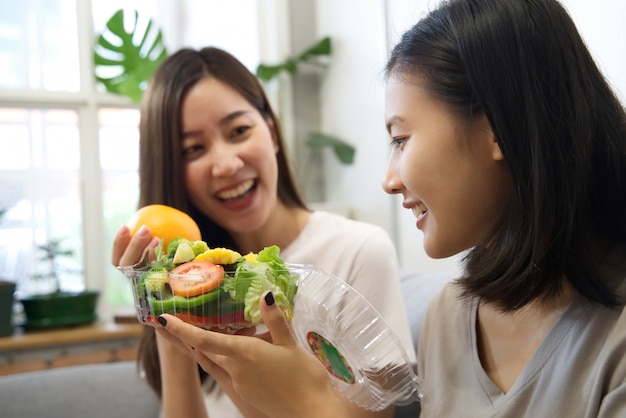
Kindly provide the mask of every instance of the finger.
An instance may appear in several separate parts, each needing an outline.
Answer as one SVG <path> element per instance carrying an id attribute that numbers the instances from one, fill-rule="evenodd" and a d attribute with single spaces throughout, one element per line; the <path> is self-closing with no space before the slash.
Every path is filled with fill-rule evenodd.
<path id="1" fill-rule="evenodd" d="M 146 226 L 142 226 L 130 239 L 119 261 L 119 266 L 130 266 L 135 264 L 141 260 L 147 251 L 151 251 L 158 245 L 159 241 L 157 238 L 153 238 L 150 229 Z"/>
<path id="2" fill-rule="evenodd" d="M 200 365 L 203 370 L 214 378 L 218 383 L 225 382 L 230 380 L 230 376 L 218 363 L 214 361 L 208 356 L 200 350 L 194 350 L 192 355 L 193 355 L 195 361 Z M 214 356 L 216 359 L 221 358 L 225 358 L 222 356 Z"/>
<path id="3" fill-rule="evenodd" d="M 245 338 L 242 336 L 234 336 L 227 334 L 219 333 L 208 331 L 187 323 L 172 315 L 166 314 L 161 314 L 158 319 L 165 330 L 175 337 L 195 348 L 206 352 L 227 355 L 236 353 L 229 342 L 231 338 Z"/>
<path id="4" fill-rule="evenodd" d="M 269 332 L 262 332 L 264 333 L 255 334 L 254 337 L 258 338 L 264 341 L 271 343 L 273 343 L 271 335 Z"/>
<path id="5" fill-rule="evenodd" d="M 182 353 L 189 356 L 193 356 L 194 348 L 188 344 L 179 339 L 163 329 L 159 328 L 154 329 L 159 335 L 159 337 L 165 339 L 169 343 L 173 345 Z"/>
<path id="6" fill-rule="evenodd" d="M 292 346 L 296 344 L 296 341 L 292 333 L 287 320 L 275 301 L 272 292 L 268 291 L 261 296 L 260 307 L 263 321 L 268 329 L 269 333 L 274 344 L 286 346 Z"/>
<path id="7" fill-rule="evenodd" d="M 113 241 L 112 258 L 111 260 L 113 265 L 116 266 L 120 265 L 120 261 L 128 244 L 130 240 L 130 231 L 128 227 L 124 225 L 118 231 Z"/>
<path id="8" fill-rule="evenodd" d="M 253 336 L 255 336 L 257 331 L 256 326 L 251 326 L 253 327 L 245 327 L 236 331 L 235 331 L 233 335 Z"/>

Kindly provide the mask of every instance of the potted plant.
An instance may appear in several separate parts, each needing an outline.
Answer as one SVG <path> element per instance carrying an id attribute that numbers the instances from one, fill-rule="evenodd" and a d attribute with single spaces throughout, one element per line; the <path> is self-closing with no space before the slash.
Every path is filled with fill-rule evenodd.
<path id="1" fill-rule="evenodd" d="M 39 261 L 41 261 L 45 271 L 34 275 L 33 280 L 48 280 L 52 286 L 52 290 L 48 293 L 23 296 L 18 299 L 23 304 L 26 321 L 24 326 L 27 330 L 57 328 L 91 323 L 97 319 L 96 306 L 99 292 L 94 290 L 72 291 L 63 291 L 61 284 L 61 275 L 69 273 L 78 273 L 78 270 L 62 264 L 60 260 L 73 256 L 74 250 L 63 248 L 61 240 L 52 240 L 47 243 L 37 246 L 40 253 Z"/>
<path id="2" fill-rule="evenodd" d="M 325 37 L 307 48 L 302 52 L 296 56 L 287 58 L 284 62 L 273 65 L 260 64 L 256 70 L 257 77 L 264 82 L 268 82 L 275 78 L 282 72 L 286 72 L 292 76 L 296 75 L 300 66 L 305 63 L 317 68 L 323 69 L 326 64 L 326 60 L 330 57 L 332 50 L 332 43 L 330 37 Z M 339 162 L 345 165 L 349 165 L 353 163 L 356 150 L 351 144 L 341 139 L 326 133 L 316 132 L 309 132 L 306 137 L 304 143 L 308 150 L 308 155 L 301 173 L 300 178 L 302 188 L 305 192 L 310 180 L 314 163 L 319 159 L 319 154 L 323 148 L 332 150 Z"/>
<path id="3" fill-rule="evenodd" d="M 13 334 L 13 314 L 14 294 L 16 286 L 14 282 L 2 279 L 0 279 L 0 337 L 9 336 Z M 0 221 L 6 213 L 7 208 L 0 208 Z"/>

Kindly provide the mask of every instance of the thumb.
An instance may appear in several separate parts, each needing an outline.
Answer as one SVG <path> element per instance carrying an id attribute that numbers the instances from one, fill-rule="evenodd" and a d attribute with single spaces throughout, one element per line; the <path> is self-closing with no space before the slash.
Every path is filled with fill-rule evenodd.
<path id="1" fill-rule="evenodd" d="M 296 340 L 292 333 L 287 320 L 283 313 L 275 302 L 273 294 L 271 291 L 267 291 L 261 296 L 260 307 L 263 321 L 267 328 L 275 345 L 290 346 L 296 345 Z"/>

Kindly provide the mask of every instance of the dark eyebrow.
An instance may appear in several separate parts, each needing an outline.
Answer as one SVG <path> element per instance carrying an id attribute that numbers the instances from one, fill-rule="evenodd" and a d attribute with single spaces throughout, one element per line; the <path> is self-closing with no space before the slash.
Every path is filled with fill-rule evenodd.
<path id="1" fill-rule="evenodd" d="M 250 112 L 247 110 L 239 110 L 241 111 L 236 111 L 228 115 L 219 121 L 220 125 L 224 125 L 241 116 Z"/>

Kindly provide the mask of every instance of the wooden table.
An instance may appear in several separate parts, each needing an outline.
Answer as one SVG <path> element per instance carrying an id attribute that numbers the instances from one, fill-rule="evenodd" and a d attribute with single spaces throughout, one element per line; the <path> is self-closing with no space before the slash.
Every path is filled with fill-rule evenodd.
<path id="1" fill-rule="evenodd" d="M 0 338 L 0 375 L 4 375 L 80 364 L 103 363 L 136 359 L 137 349 L 141 333 L 144 326 L 138 323 L 122 324 L 111 322 L 98 322 L 91 325 L 43 331 L 25 331 L 21 328 L 17 328 L 13 336 Z"/>

